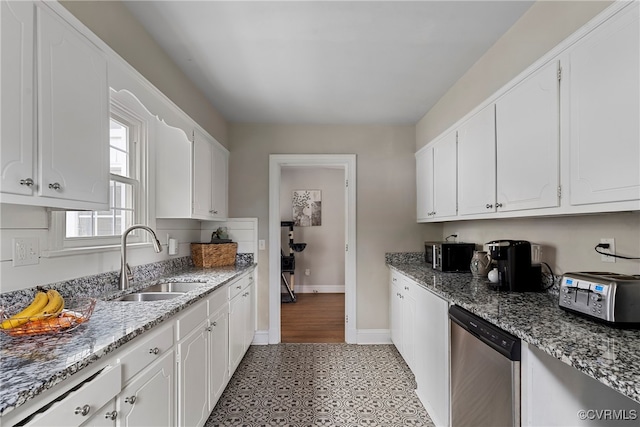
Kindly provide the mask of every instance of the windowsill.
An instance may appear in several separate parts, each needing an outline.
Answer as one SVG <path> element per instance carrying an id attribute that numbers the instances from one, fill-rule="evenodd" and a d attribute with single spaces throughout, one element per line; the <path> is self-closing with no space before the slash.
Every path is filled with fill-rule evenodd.
<path id="1" fill-rule="evenodd" d="M 85 255 L 97 253 L 112 252 L 121 250 L 121 244 L 112 244 L 110 245 L 93 246 L 70 248 L 60 249 L 45 251 L 41 251 L 41 257 L 46 258 L 52 258 L 79 255 Z M 142 242 L 138 243 L 127 243 L 127 250 L 139 248 L 144 248 L 153 246 L 150 242 Z"/>

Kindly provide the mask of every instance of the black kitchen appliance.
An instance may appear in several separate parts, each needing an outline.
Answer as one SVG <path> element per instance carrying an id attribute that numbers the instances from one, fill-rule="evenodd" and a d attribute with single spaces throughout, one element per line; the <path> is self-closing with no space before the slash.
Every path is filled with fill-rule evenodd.
<path id="1" fill-rule="evenodd" d="M 444 272 L 470 272 L 470 264 L 476 245 L 472 243 L 438 242 L 425 242 L 425 262 L 435 269 Z"/>
<path id="2" fill-rule="evenodd" d="M 492 260 L 497 263 L 498 277 L 498 282 L 490 285 L 491 289 L 518 292 L 534 292 L 543 290 L 541 269 L 541 265 L 532 265 L 531 248 L 531 243 L 523 240 L 496 240 L 487 243 Z"/>

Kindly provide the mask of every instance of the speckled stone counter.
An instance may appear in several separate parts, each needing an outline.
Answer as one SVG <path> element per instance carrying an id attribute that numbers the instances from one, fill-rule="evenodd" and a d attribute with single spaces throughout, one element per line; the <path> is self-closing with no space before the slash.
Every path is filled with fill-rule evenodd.
<path id="1" fill-rule="evenodd" d="M 206 269 L 190 267 L 143 282 L 137 283 L 126 292 L 118 291 L 102 294 L 89 321 L 72 331 L 56 335 L 14 338 L 0 334 L 0 415 L 4 415 L 86 367 L 99 360 L 121 346 L 173 316 L 244 273 L 256 268 L 254 263 L 242 265 Z M 202 286 L 174 299 L 152 302 L 124 302 L 107 300 L 152 284 L 170 281 L 179 282 L 201 282 Z"/>
<path id="2" fill-rule="evenodd" d="M 476 279 L 469 273 L 441 273 L 433 270 L 419 258 L 387 257 L 387 266 L 412 279 L 430 291 L 453 304 L 458 305 L 515 335 L 530 344 L 640 403 L 640 331 L 616 329 L 564 311 L 558 307 L 557 295 L 546 293 L 523 293 L 497 292 L 488 289 L 486 279 Z"/>

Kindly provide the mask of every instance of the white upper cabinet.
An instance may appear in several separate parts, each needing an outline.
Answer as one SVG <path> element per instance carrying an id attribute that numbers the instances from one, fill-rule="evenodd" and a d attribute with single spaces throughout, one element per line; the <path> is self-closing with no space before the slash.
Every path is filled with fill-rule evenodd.
<path id="1" fill-rule="evenodd" d="M 0 162 L 2 202 L 76 209 L 103 209 L 109 206 L 109 104 L 107 78 L 107 61 L 103 52 L 84 36 L 50 9 L 46 4 L 26 2 L 8 2 L 2 1 L 2 158 Z"/>
<path id="2" fill-rule="evenodd" d="M 495 205 L 496 201 L 496 148 L 495 125 L 495 109 L 494 104 L 490 104 L 461 125 L 458 132 L 458 211 L 460 215 L 492 213 L 496 211 Z"/>
<path id="3" fill-rule="evenodd" d="M 559 205 L 559 90 L 559 61 L 552 61 L 518 84 L 496 101 L 497 187 L 497 211 L 508 211 L 555 207 Z"/>
<path id="4" fill-rule="evenodd" d="M 572 205 L 640 200 L 640 44 L 639 7 L 637 2 L 619 13 L 578 42 L 568 53 L 568 67 L 570 134 L 570 200 Z"/>
<path id="5" fill-rule="evenodd" d="M 2 56 L 0 76 L 1 80 L 0 93 L 1 123 L 0 168 L 0 188 L 3 193 L 32 195 L 35 185 L 34 161 L 33 160 L 35 144 L 33 130 L 33 98 L 34 94 L 33 77 L 34 68 L 33 61 L 34 48 L 33 35 L 33 5 L 28 2 L 11 2 L 1 1 L 0 6 L 1 30 L 1 48 Z"/>
<path id="6" fill-rule="evenodd" d="M 456 154 L 457 150 L 456 137 L 456 132 L 451 132 L 427 146 L 416 154 L 417 215 L 418 221 L 423 221 L 438 218 L 455 216 L 457 211 L 457 176 Z"/>
<path id="7" fill-rule="evenodd" d="M 188 218 L 204 220 L 224 220 L 227 215 L 227 172 L 228 152 L 212 138 L 199 130 L 194 130 L 192 142 L 182 129 L 172 127 L 162 122 L 158 122 L 156 161 L 156 218 Z M 217 198 L 214 204 L 214 194 Z"/>

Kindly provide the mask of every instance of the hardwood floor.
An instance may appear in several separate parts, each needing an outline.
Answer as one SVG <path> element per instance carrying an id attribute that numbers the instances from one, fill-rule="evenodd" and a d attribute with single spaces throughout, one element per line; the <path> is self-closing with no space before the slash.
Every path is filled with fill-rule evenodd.
<path id="1" fill-rule="evenodd" d="M 344 329 L 345 303 L 344 294 L 316 293 L 306 294 L 297 294 L 297 303 L 281 303 L 281 343 L 345 343 Z"/>

